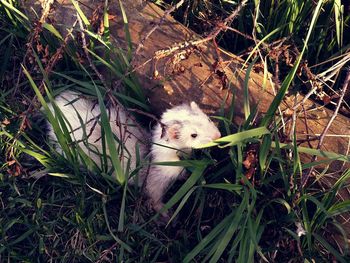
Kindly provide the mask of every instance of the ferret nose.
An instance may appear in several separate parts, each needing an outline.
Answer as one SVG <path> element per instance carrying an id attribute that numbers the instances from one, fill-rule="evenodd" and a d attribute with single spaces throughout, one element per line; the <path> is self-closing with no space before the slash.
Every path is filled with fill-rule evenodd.
<path id="1" fill-rule="evenodd" d="M 212 139 L 215 140 L 220 138 L 221 136 L 221 134 L 218 130 L 214 135 Z"/>

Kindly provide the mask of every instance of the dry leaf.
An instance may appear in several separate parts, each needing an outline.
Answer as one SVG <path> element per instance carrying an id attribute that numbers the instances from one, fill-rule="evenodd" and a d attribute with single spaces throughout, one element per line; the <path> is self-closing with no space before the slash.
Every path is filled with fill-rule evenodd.
<path id="1" fill-rule="evenodd" d="M 292 109 L 288 108 L 283 112 L 283 115 L 286 117 L 291 117 L 293 115 L 294 111 Z"/>
<path id="2" fill-rule="evenodd" d="M 12 161 L 8 161 L 7 164 L 9 166 L 11 166 L 17 162 L 14 160 L 10 160 Z"/>
<path id="3" fill-rule="evenodd" d="M 108 20 L 110 20 L 116 22 L 117 20 L 116 21 L 117 16 L 115 15 L 108 14 Z"/>
<path id="4" fill-rule="evenodd" d="M 2 125 L 3 124 L 6 126 L 10 124 L 10 121 L 6 118 L 2 121 Z"/>

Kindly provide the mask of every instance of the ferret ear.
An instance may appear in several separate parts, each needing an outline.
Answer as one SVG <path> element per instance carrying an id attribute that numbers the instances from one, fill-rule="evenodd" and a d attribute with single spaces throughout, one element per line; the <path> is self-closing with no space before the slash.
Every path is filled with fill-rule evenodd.
<path id="1" fill-rule="evenodd" d="M 173 122 L 175 123 L 170 124 L 165 127 L 167 136 L 170 140 L 175 140 L 179 139 L 180 134 L 180 130 L 182 127 L 181 123 L 177 122 Z"/>
<path id="2" fill-rule="evenodd" d="M 200 109 L 197 103 L 193 101 L 190 103 L 190 105 L 192 110 L 200 110 Z"/>

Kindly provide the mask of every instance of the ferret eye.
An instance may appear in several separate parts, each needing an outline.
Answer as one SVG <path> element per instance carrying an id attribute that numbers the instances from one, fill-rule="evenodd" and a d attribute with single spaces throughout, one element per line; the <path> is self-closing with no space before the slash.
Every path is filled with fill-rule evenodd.
<path id="1" fill-rule="evenodd" d="M 193 138 L 196 138 L 197 136 L 197 134 L 195 133 L 193 134 L 191 134 L 192 139 Z"/>

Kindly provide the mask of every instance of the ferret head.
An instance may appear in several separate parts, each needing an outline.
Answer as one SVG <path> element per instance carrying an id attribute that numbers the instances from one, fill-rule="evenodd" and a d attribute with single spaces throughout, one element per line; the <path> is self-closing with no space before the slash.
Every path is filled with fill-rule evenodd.
<path id="1" fill-rule="evenodd" d="M 206 114 L 203 112 L 195 102 L 191 102 L 190 105 L 186 104 L 174 107 L 164 112 L 161 118 L 161 122 L 163 126 L 161 134 L 154 134 L 159 138 L 164 142 L 164 141 L 171 147 L 179 149 L 184 149 L 193 148 L 202 144 L 208 143 L 221 137 L 219 130 Z"/>

